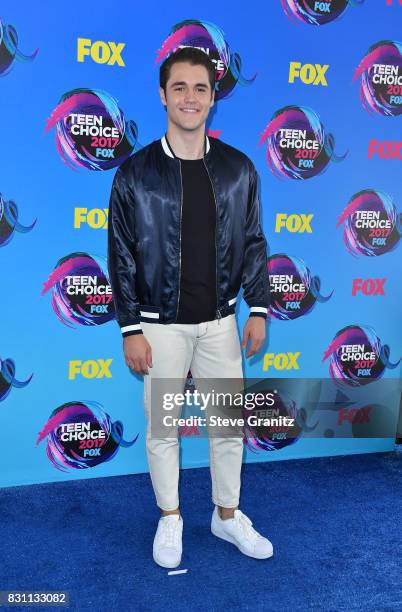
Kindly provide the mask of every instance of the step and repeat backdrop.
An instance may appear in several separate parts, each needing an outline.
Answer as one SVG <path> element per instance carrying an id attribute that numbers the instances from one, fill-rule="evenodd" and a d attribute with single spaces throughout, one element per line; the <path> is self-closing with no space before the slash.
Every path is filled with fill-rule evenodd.
<path id="1" fill-rule="evenodd" d="M 246 377 L 332 380 L 347 388 L 367 387 L 388 379 L 398 381 L 400 375 L 402 146 L 402 3 L 395 0 L 274 0 L 241 4 L 206 1 L 188 10 L 182 2 L 156 3 L 110 2 L 67 3 L 61 11 L 52 3 L 2 2 L 0 18 L 0 64 L 2 157 L 0 171 L 0 258 L 2 273 L 0 340 L 0 486 L 147 472 L 144 438 L 143 383 L 125 364 L 107 270 L 107 234 L 109 194 L 115 171 L 124 160 L 166 131 L 166 116 L 158 95 L 159 64 L 180 46 L 197 46 L 209 54 L 216 66 L 216 104 L 208 121 L 208 133 L 244 151 L 252 159 L 260 175 L 263 225 L 269 246 L 269 276 L 272 294 L 267 342 L 260 354 L 244 363 Z M 303 457 L 392 450 L 395 437 L 354 437 L 288 438 L 282 429 L 263 441 L 256 435 L 245 443 L 245 461 L 268 461 Z M 182 430 L 182 467 L 208 465 L 207 441 L 194 431 Z M 369 406 L 363 413 L 346 400 L 336 423 L 346 428 L 369 419 Z M 249 314 L 244 300 L 238 300 L 238 319 L 240 334 Z M 389 419 L 398 420 L 399 400 L 386 404 Z"/>

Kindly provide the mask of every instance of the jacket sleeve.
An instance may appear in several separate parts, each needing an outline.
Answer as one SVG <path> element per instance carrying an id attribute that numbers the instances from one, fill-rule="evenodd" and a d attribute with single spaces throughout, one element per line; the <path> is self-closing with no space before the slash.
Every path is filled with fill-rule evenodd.
<path id="1" fill-rule="evenodd" d="M 267 243 L 262 228 L 260 220 L 260 194 L 259 177 L 253 164 L 250 161 L 249 192 L 246 223 L 245 228 L 245 248 L 242 277 L 243 296 L 250 309 L 249 316 L 259 316 L 267 318 L 270 299 L 269 279 L 267 265 Z"/>
<path id="2" fill-rule="evenodd" d="M 118 168 L 114 178 L 109 203 L 108 226 L 108 269 L 114 304 L 116 320 L 120 327 L 123 337 L 143 333 L 140 324 L 140 307 L 136 292 L 136 265 L 134 257 L 135 233 L 135 219 L 133 206 L 134 204 L 122 170 Z"/>

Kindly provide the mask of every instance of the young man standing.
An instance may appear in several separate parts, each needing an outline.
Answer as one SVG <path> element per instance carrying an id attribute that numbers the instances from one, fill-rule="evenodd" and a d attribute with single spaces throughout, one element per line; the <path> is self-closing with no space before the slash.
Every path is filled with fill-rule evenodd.
<path id="1" fill-rule="evenodd" d="M 179 473 L 179 438 L 154 437 L 150 429 L 152 379 L 173 379 L 181 381 L 181 392 L 190 368 L 195 382 L 210 378 L 242 378 L 242 356 L 235 316 L 236 299 L 241 286 L 250 311 L 243 333 L 242 347 L 247 349 L 246 358 L 258 352 L 265 338 L 265 327 L 269 301 L 266 241 L 260 225 L 258 176 L 252 163 L 246 155 L 221 141 L 207 138 L 205 125 L 210 109 L 214 105 L 215 69 L 208 55 L 194 48 L 184 48 L 167 57 L 160 70 L 160 98 L 167 111 L 167 133 L 142 149 L 123 163 L 115 174 L 109 205 L 108 262 L 116 315 L 123 337 L 125 359 L 129 368 L 144 375 L 144 404 L 147 421 L 146 449 L 152 483 L 161 514 L 153 545 L 154 561 L 164 567 L 177 567 L 181 562 L 183 521 L 179 509 L 178 485 Z M 273 555 L 271 542 L 253 529 L 250 519 L 238 509 L 243 446 L 242 437 L 211 437 L 209 441 L 213 510 L 211 526 L 213 534 L 235 545 L 245 554 L 260 560 Z M 153 406 L 151 410 L 162 410 L 161 406 Z"/>

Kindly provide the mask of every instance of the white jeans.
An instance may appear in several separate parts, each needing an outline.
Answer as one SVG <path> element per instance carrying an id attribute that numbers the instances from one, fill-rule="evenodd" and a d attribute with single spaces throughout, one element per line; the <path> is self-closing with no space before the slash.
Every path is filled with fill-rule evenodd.
<path id="1" fill-rule="evenodd" d="M 179 505 L 178 483 L 179 479 L 179 438 L 155 438 L 151 433 L 150 423 L 151 395 L 151 383 L 153 378 L 165 378 L 174 379 L 180 382 L 181 387 L 177 392 L 182 393 L 189 369 L 190 369 L 197 389 L 203 378 L 216 379 L 236 378 L 243 381 L 242 360 L 240 342 L 235 315 L 231 314 L 221 319 L 197 324 L 166 324 L 142 322 L 143 334 L 151 345 L 153 367 L 149 369 L 149 374 L 144 376 L 144 405 L 147 422 L 146 449 L 151 479 L 158 506 L 164 510 L 175 510 Z M 238 506 L 240 491 L 240 475 L 243 452 L 243 441 L 241 437 L 209 437 L 209 455 L 212 486 L 212 500 L 215 505 L 231 508 Z M 162 406 L 153 406 L 152 410 L 162 410 Z"/>

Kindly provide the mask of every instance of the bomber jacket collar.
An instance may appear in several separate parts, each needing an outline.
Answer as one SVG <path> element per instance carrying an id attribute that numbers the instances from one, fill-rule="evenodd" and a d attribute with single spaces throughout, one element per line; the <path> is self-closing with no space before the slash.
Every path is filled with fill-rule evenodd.
<path id="1" fill-rule="evenodd" d="M 175 155 L 168 142 L 165 134 L 160 140 L 163 150 L 165 154 L 172 158 L 176 158 L 177 159 Z M 205 153 L 204 157 L 209 153 L 210 149 L 210 143 L 209 139 L 207 135 L 205 135 L 206 143 L 205 149 Z"/>

